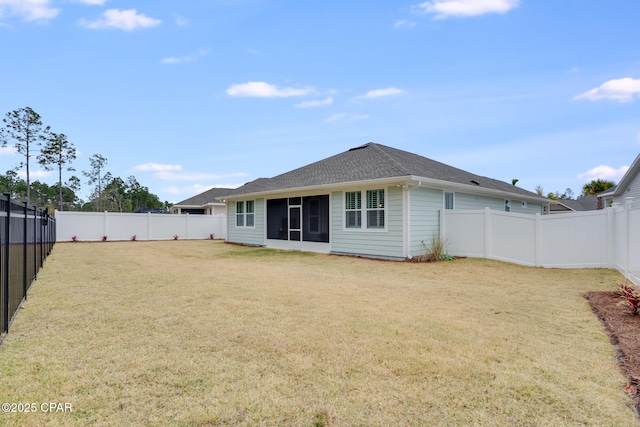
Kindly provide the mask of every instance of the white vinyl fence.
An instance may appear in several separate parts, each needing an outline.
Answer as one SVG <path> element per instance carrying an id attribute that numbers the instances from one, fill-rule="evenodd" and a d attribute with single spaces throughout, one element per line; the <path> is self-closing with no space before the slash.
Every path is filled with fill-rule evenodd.
<path id="1" fill-rule="evenodd" d="M 640 203 L 628 203 L 624 206 L 595 211 L 567 213 L 552 215 L 530 215 L 502 212 L 488 209 L 464 211 L 441 210 L 440 233 L 448 244 L 447 251 L 453 255 L 496 259 L 524 265 L 558 268 L 615 268 L 636 284 L 640 285 Z"/>
<path id="2" fill-rule="evenodd" d="M 106 212 L 102 213 L 82 212 L 62 212 L 56 211 L 57 241 L 72 241 L 74 237 L 79 241 L 101 241 L 105 235 L 108 240 L 132 240 L 134 235 L 136 240 L 172 240 L 176 235 L 180 240 L 197 239 L 208 239 L 213 234 L 215 239 L 226 239 L 226 216 L 220 215 L 188 215 L 137 213 L 118 213 Z"/>

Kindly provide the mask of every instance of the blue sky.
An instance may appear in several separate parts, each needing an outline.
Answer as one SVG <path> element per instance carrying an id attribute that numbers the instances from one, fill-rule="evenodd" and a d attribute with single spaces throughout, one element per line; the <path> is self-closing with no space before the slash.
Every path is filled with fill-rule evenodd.
<path id="1" fill-rule="evenodd" d="M 596 178 L 618 180 L 640 151 L 640 3 L 636 0 L 476 0 L 386 1 L 187 0 L 0 0 L 0 115 L 29 105 L 55 133 L 65 133 L 78 150 L 75 175 L 89 169 L 89 158 L 97 152 L 108 159 L 107 171 L 124 179 L 132 175 L 163 200 L 177 202 L 214 186 L 234 187 L 257 178 L 274 176 L 371 141 L 416 153 L 474 173 L 510 182 L 519 178 L 518 185 L 532 191 L 540 184 L 546 192 L 572 189 L 577 195 L 584 183 Z M 6 149 L 0 151 L 0 173 L 19 165 L 21 157 Z M 34 169 L 30 177 L 54 184 L 57 174 Z"/>

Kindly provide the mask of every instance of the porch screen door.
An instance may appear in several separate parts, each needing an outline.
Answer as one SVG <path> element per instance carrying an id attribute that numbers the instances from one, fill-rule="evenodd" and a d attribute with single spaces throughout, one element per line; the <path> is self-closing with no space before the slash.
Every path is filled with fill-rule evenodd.
<path id="1" fill-rule="evenodd" d="M 289 211 L 289 240 L 294 241 L 301 241 L 301 206 L 290 206 Z"/>

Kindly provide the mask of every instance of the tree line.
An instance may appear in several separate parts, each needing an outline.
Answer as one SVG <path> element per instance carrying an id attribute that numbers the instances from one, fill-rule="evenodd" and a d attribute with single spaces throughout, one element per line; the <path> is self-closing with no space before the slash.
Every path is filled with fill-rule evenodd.
<path id="1" fill-rule="evenodd" d="M 89 200 L 85 201 L 79 197 L 82 181 L 76 175 L 72 175 L 63 183 L 63 172 L 75 172 L 72 163 L 76 158 L 77 151 L 65 134 L 52 132 L 50 126 L 44 126 L 40 115 L 28 106 L 7 113 L 0 131 L 0 143 L 2 147 L 11 146 L 22 159 L 18 165 L 0 176 L 0 193 L 8 192 L 13 199 L 24 201 L 26 205 L 59 210 L 129 212 L 151 209 L 167 209 L 172 205 L 168 202 L 163 202 L 146 187 L 141 185 L 133 175 L 124 180 L 114 176 L 106 170 L 108 159 L 98 153 L 90 157 L 90 169 L 82 173 L 91 189 Z M 54 186 L 38 181 L 31 181 L 31 169 L 34 161 L 48 171 L 57 170 L 58 180 Z M 25 179 L 21 178 L 17 170 L 25 169 Z"/>
<path id="2" fill-rule="evenodd" d="M 608 190 L 616 185 L 614 181 L 599 179 L 597 179 L 583 185 L 581 194 L 577 197 L 595 196 Z M 554 192 L 550 192 L 546 194 L 546 197 L 553 200 L 575 200 L 574 194 L 571 188 L 567 188 L 564 193 Z M 544 190 L 541 186 L 537 186 L 535 190 L 538 195 L 545 197 Z"/>

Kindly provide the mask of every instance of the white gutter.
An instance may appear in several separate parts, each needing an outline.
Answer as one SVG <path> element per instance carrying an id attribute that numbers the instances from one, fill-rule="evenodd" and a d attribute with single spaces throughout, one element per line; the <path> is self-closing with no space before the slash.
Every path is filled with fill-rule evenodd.
<path id="1" fill-rule="evenodd" d="M 410 192 L 418 188 L 422 185 L 422 181 L 419 180 L 417 184 L 413 188 L 408 181 L 403 187 L 403 210 L 405 213 L 405 218 L 403 230 L 404 250 L 404 254 L 403 254 L 405 258 L 412 258 L 410 254 L 411 253 L 410 242 L 411 231 L 410 196 Z"/>

